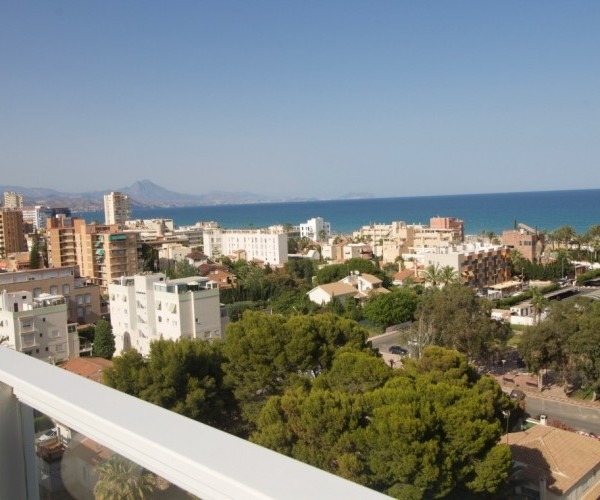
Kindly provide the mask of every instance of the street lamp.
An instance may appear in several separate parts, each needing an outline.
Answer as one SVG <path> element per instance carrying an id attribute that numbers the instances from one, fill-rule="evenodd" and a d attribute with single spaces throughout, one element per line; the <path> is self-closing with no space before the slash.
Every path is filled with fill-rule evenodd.
<path id="1" fill-rule="evenodd" d="M 508 438 L 509 428 L 510 410 L 508 409 L 502 411 L 503 415 L 506 419 L 506 443 L 508 446 Z"/>

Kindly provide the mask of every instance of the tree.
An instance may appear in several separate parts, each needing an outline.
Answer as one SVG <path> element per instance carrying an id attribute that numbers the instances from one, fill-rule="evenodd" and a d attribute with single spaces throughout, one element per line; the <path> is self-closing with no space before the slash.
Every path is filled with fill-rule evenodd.
<path id="1" fill-rule="evenodd" d="M 99 320 L 96 324 L 94 338 L 93 351 L 93 355 L 111 360 L 116 348 L 115 343 L 115 338 L 112 332 L 112 326 L 107 320 Z"/>
<path id="2" fill-rule="evenodd" d="M 226 381 L 232 389 L 236 399 L 240 404 L 243 416 L 251 429 L 262 407 L 270 396 L 282 394 L 285 388 L 299 378 L 309 378 L 329 368 L 338 349 L 344 348 L 371 351 L 366 342 L 367 332 L 355 322 L 329 313 L 312 316 L 295 315 L 287 317 L 275 314 L 264 314 L 256 312 L 246 311 L 240 321 L 229 324 L 223 350 L 227 358 L 223 366 L 226 376 Z"/>
<path id="3" fill-rule="evenodd" d="M 547 306 L 549 302 L 548 298 L 544 296 L 542 292 L 536 287 L 531 287 L 531 305 L 534 311 L 536 323 L 539 323 L 541 319 L 541 315 Z"/>
<path id="4" fill-rule="evenodd" d="M 224 386 L 223 379 L 221 345 L 193 339 L 181 339 L 177 341 L 162 339 L 151 343 L 149 357 L 144 358 L 134 350 L 114 359 L 113 368 L 105 372 L 104 379 L 107 385 L 167 409 L 221 429 L 229 430 L 235 427 L 237 411 L 230 391 Z"/>
<path id="5" fill-rule="evenodd" d="M 173 272 L 173 278 L 182 278 L 194 276 L 198 276 L 198 269 L 186 259 L 182 259 L 175 263 L 175 268 Z"/>
<path id="6" fill-rule="evenodd" d="M 142 243 L 141 248 L 142 257 L 143 265 L 143 270 L 149 272 L 158 272 L 159 268 L 159 256 L 158 249 L 146 243 Z"/>
<path id="7" fill-rule="evenodd" d="M 381 327 L 386 327 L 408 321 L 412 319 L 416 310 L 418 298 L 416 292 L 410 288 L 399 288 L 388 294 L 375 295 L 369 298 L 365 304 L 363 309 L 363 313 L 366 318 L 374 324 Z"/>
<path id="8" fill-rule="evenodd" d="M 422 342 L 421 347 L 429 343 L 455 349 L 471 358 L 487 355 L 494 346 L 504 343 L 510 334 L 509 326 L 490 319 L 491 305 L 489 301 L 479 298 L 471 288 L 456 284 L 452 284 L 439 289 L 430 287 L 422 296 L 417 309 L 416 320 L 413 329 L 414 335 Z"/>
<path id="9" fill-rule="evenodd" d="M 522 282 L 523 281 L 527 264 L 527 260 L 520 251 L 516 249 L 511 249 L 509 255 L 511 265 L 513 276 L 520 276 Z"/>
<path id="10" fill-rule="evenodd" d="M 119 455 L 115 454 L 96 468 L 97 481 L 94 487 L 94 495 L 97 500 L 141 500 L 146 498 L 150 498 L 155 489 L 155 481 L 152 474 L 137 464 Z"/>
<path id="11" fill-rule="evenodd" d="M 593 301 L 582 308 L 580 304 L 580 314 L 578 318 L 577 331 L 573 332 L 568 341 L 569 351 L 577 368 L 587 386 L 594 392 L 594 399 L 597 399 L 600 392 L 600 303 Z"/>
<path id="12" fill-rule="evenodd" d="M 425 270 L 422 276 L 425 282 L 430 285 L 436 287 L 440 282 L 440 273 L 439 264 L 430 264 Z"/>
<path id="13" fill-rule="evenodd" d="M 447 266 L 442 267 L 439 271 L 438 277 L 440 285 L 445 286 L 452 284 L 462 283 L 457 270 L 451 266 L 447 265 Z"/>
<path id="14" fill-rule="evenodd" d="M 30 269 L 38 269 L 43 267 L 42 258 L 40 250 L 39 238 L 36 232 L 33 236 L 33 240 L 32 245 L 29 256 L 29 265 Z"/>
<path id="15" fill-rule="evenodd" d="M 492 378 L 478 375 L 464 357 L 455 352 L 440 348 L 428 348 L 420 361 L 408 360 L 403 370 L 391 370 L 379 361 L 381 367 L 376 369 L 371 357 L 365 353 L 338 352 L 330 371 L 319 374 L 312 387 L 290 387 L 281 395 L 270 398 L 261 412 L 256 431 L 251 438 L 255 442 L 377 490 L 403 498 L 438 498 L 450 495 L 460 498 L 497 493 L 508 477 L 511 465 L 511 456 L 507 446 L 496 445 L 503 431 L 502 409 L 513 409 L 514 405 Z M 352 368 L 356 363 L 362 367 L 357 370 Z"/>

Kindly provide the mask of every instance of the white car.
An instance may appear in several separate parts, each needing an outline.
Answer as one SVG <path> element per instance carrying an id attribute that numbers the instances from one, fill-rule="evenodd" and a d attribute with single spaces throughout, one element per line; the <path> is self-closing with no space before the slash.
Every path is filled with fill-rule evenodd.
<path id="1" fill-rule="evenodd" d="M 59 436 L 58 429 L 54 428 L 47 431 L 37 438 L 37 442 L 39 443 L 43 443 L 54 439 L 58 437 Z"/>

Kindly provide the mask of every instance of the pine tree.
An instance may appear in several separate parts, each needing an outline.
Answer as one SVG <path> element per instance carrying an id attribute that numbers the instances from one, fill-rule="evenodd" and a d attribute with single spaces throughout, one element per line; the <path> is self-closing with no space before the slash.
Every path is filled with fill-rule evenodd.
<path id="1" fill-rule="evenodd" d="M 116 348 L 114 336 L 112 332 L 112 328 L 110 322 L 103 320 L 99 320 L 96 325 L 94 338 L 93 355 L 111 360 Z"/>
<path id="2" fill-rule="evenodd" d="M 29 265 L 30 269 L 38 269 L 42 267 L 42 261 L 37 234 L 35 234 L 33 240 L 32 247 L 30 251 L 29 260 Z"/>

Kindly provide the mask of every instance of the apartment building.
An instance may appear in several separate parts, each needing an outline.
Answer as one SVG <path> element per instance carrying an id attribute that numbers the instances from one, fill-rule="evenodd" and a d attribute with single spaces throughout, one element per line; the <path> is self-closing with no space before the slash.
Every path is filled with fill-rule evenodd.
<path id="1" fill-rule="evenodd" d="M 78 266 L 77 253 L 76 249 L 77 245 L 75 231 L 74 221 L 83 219 L 80 219 L 60 216 L 47 219 L 46 228 L 46 237 L 49 263 L 49 267 L 57 267 L 55 268 Z"/>
<path id="2" fill-rule="evenodd" d="M 464 242 L 464 221 L 461 220 L 454 217 L 431 217 L 429 227 L 435 230 L 449 230 L 453 232 L 453 239 L 454 243 L 460 243 Z"/>
<path id="3" fill-rule="evenodd" d="M 53 210 L 47 207 L 37 205 L 39 206 L 32 206 L 24 207 L 21 209 L 23 216 L 23 222 L 28 225 L 34 230 L 39 230 L 45 228 L 47 219 L 53 217 Z"/>
<path id="4" fill-rule="evenodd" d="M 274 266 L 282 266 L 288 259 L 287 234 L 267 229 L 247 230 L 227 230 L 219 228 L 205 230 L 203 236 L 203 251 L 210 258 L 217 258 L 223 256 L 235 256 L 243 255 L 246 260 L 259 260 L 266 264 Z"/>
<path id="5" fill-rule="evenodd" d="M 491 246 L 484 246 L 473 244 L 464 244 L 456 246 L 430 249 L 422 255 L 424 268 L 430 265 L 442 267 L 449 266 L 456 270 L 464 279 L 465 284 L 477 289 L 481 289 L 511 280 L 510 251 L 507 247 L 495 245 Z"/>
<path id="6" fill-rule="evenodd" d="M 123 225 L 129 220 L 131 219 L 131 205 L 129 196 L 123 193 L 117 192 L 112 192 L 109 194 L 104 195 L 105 224 L 110 225 L 114 224 Z"/>
<path id="7" fill-rule="evenodd" d="M 54 268 L 29 270 L 5 273 L 0 273 L 0 289 L 10 292 L 29 291 L 35 299 L 45 294 L 64 296 L 67 307 L 68 323 L 94 323 L 108 313 L 103 309 L 101 300 L 100 287 L 90 283 L 83 278 L 79 277 L 79 271 L 77 266 L 67 266 Z"/>
<path id="8" fill-rule="evenodd" d="M 24 252 L 28 251 L 24 230 L 23 219 L 23 215 L 21 211 L 16 209 L 8 209 L 4 208 L 0 210 L 0 258 L 4 258 L 9 254 L 19 252 Z"/>
<path id="9" fill-rule="evenodd" d="M 524 224 L 519 223 L 516 229 L 503 231 L 502 236 L 502 243 L 512 249 L 518 250 L 526 259 L 533 263 L 539 262 L 543 253 L 545 242 L 545 235 L 534 229 Z"/>
<path id="10" fill-rule="evenodd" d="M 173 232 L 175 235 L 180 237 L 187 242 L 190 248 L 202 247 L 204 242 L 203 237 L 205 230 L 219 228 L 219 223 L 212 221 L 199 221 L 193 225 L 176 227 Z"/>
<path id="11" fill-rule="evenodd" d="M 374 254 L 385 262 L 393 262 L 401 255 L 410 251 L 414 248 L 432 248 L 462 243 L 464 239 L 464 221 L 451 217 L 432 217 L 429 226 L 422 224 L 408 224 L 402 221 L 394 221 L 388 224 L 380 223 L 368 225 L 353 233 L 353 238 L 372 243 Z"/>
<path id="12" fill-rule="evenodd" d="M 4 290 L 0 294 L 0 337 L 7 337 L 6 345 L 11 348 L 42 360 L 54 363 L 63 361 L 79 356 L 79 342 L 76 325 L 68 323 L 66 299 L 60 295 L 42 294 L 35 298 L 30 291 L 9 292 Z"/>
<path id="13" fill-rule="evenodd" d="M 331 235 L 331 227 L 330 223 L 325 221 L 322 217 L 317 217 L 308 220 L 307 222 L 299 225 L 300 237 L 303 238 L 308 238 L 316 241 L 327 240 Z"/>
<path id="14" fill-rule="evenodd" d="M 108 285 L 112 325 L 116 343 L 116 355 L 133 348 L 144 355 L 150 354 L 150 342 L 161 338 L 175 340 L 181 338 L 186 338 L 210 340 L 222 337 L 226 318 L 222 310 L 219 299 L 219 291 L 216 283 L 206 278 L 196 277 L 168 280 L 164 274 L 156 273 L 123 277 Z"/>
<path id="15" fill-rule="evenodd" d="M 10 192 L 3 192 L 3 207 L 10 209 L 21 209 L 24 205 L 24 201 L 22 193 Z"/>
<path id="16" fill-rule="evenodd" d="M 140 250 L 137 232 L 121 232 L 118 225 L 86 224 L 85 220 L 77 218 L 71 219 L 62 217 L 50 220 L 47 230 L 48 238 L 48 250 L 50 266 L 59 267 L 78 265 L 81 276 L 88 278 L 94 283 L 105 287 L 117 277 L 131 275 L 141 271 L 142 261 L 139 254 Z"/>

